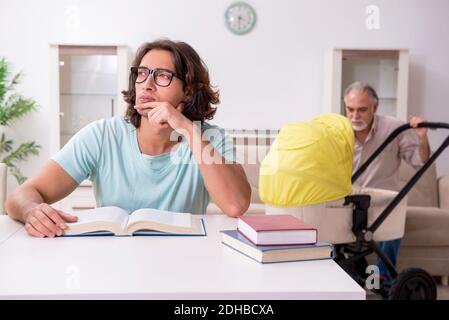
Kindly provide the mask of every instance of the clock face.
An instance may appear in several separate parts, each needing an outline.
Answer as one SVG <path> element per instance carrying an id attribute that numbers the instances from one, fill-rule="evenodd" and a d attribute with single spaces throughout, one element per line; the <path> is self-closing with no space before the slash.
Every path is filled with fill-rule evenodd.
<path id="1" fill-rule="evenodd" d="M 241 35 L 250 32 L 253 28 L 256 22 L 256 15 L 255 11 L 249 4 L 242 2 L 236 2 L 238 3 L 231 4 L 226 11 L 225 16 L 225 21 L 227 26 L 229 30 L 236 34 Z"/>

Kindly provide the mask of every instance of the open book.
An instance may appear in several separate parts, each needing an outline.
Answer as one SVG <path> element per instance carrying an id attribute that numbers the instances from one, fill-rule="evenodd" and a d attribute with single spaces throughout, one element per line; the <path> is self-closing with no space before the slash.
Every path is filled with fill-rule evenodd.
<path id="1" fill-rule="evenodd" d="M 131 213 L 121 208 L 112 206 L 108 207 L 104 207 L 78 212 L 76 212 L 70 214 L 78 216 L 78 222 L 67 223 L 67 227 L 64 231 L 63 236 L 98 235 L 134 236 L 143 235 L 193 235 L 206 236 L 206 231 L 204 225 L 203 219 L 189 213 L 179 213 L 167 211 L 146 208 L 137 210 Z"/>

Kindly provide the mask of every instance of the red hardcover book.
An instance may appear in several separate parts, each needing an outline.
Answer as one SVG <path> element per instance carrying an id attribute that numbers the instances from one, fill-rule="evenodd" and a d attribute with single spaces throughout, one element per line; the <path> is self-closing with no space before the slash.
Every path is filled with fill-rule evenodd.
<path id="1" fill-rule="evenodd" d="M 237 230 L 252 242 L 257 245 L 297 245 L 314 244 L 317 242 L 318 234 L 317 229 L 305 223 L 299 219 L 291 215 L 250 215 L 240 217 L 239 216 Z"/>

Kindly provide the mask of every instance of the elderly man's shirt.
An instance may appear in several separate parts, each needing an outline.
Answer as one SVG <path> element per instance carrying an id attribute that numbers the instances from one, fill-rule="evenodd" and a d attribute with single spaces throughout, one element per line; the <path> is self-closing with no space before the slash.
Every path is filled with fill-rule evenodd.
<path id="1" fill-rule="evenodd" d="M 398 191 L 401 187 L 399 179 L 399 168 L 402 159 L 412 166 L 417 167 L 422 166 L 423 162 L 420 156 L 419 149 L 419 138 L 414 130 L 407 130 L 402 133 L 384 149 L 380 155 L 371 163 L 365 171 L 353 184 L 364 187 L 379 188 Z M 353 173 L 366 161 L 396 128 L 404 124 L 404 122 L 391 117 L 379 115 L 375 115 L 373 125 L 367 137 L 363 143 L 355 138 L 353 168 Z"/>

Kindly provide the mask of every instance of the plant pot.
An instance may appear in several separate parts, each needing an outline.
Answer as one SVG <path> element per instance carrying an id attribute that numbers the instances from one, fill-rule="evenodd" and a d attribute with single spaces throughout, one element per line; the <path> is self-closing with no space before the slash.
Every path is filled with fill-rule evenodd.
<path id="1" fill-rule="evenodd" d="M 0 214 L 6 214 L 5 208 L 4 205 L 6 200 L 7 192 L 7 168 L 6 164 L 2 163 L 0 163 Z"/>

